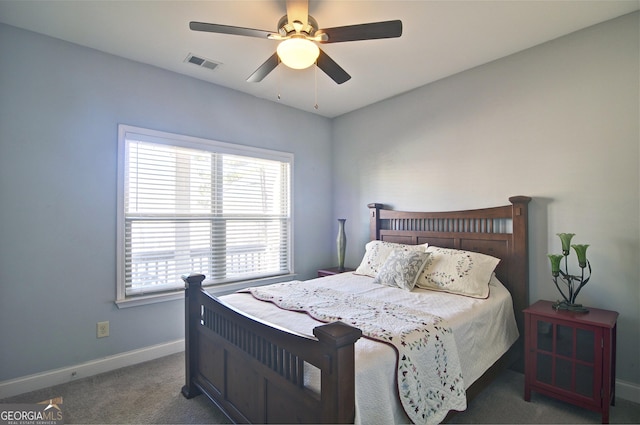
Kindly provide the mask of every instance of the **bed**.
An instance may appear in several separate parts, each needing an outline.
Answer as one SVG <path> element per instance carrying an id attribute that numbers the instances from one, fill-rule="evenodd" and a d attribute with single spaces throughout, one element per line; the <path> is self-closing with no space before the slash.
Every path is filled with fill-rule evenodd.
<path id="1" fill-rule="evenodd" d="M 205 276 L 198 274 L 186 276 L 185 308 L 186 382 L 181 391 L 187 399 L 203 393 L 233 421 L 240 423 L 342 423 L 402 422 L 433 423 L 441 421 L 449 410 L 464 410 L 467 400 L 483 389 L 501 369 L 518 363 L 522 356 L 523 311 L 528 305 L 527 223 L 529 196 L 509 197 L 510 205 L 461 211 L 437 212 L 404 212 L 387 209 L 381 204 L 370 204 L 370 241 L 363 262 L 356 272 L 293 283 L 276 284 L 218 298 L 211 295 L 201 286 Z M 375 322 L 345 317 L 340 314 L 324 313 L 313 305 L 283 305 L 279 291 L 297 291 L 297 302 L 305 302 L 309 292 L 331 298 L 333 305 L 337 299 L 361 299 L 383 312 L 401 304 L 420 310 L 427 293 L 436 294 L 434 327 L 445 329 L 433 342 L 447 339 L 450 349 L 444 344 L 423 344 L 437 356 L 433 367 L 425 368 L 426 375 L 436 370 L 444 385 L 433 393 L 454 401 L 428 405 L 416 415 L 399 378 L 405 376 L 403 350 L 406 342 L 380 340 L 371 329 Z M 410 291 L 379 284 L 373 276 L 383 275 L 381 268 L 365 274 L 369 247 L 392 246 L 394 255 L 402 251 L 413 257 L 434 259 L 438 252 L 466 253 L 500 260 L 493 271 L 487 299 L 416 287 Z M 487 320 L 470 315 L 472 310 L 485 317 L 496 316 L 495 310 L 484 310 L 492 302 L 511 315 L 515 332 L 497 331 L 492 323 L 480 328 Z M 486 333 L 511 334 L 500 348 L 480 344 Z M 454 314 L 438 308 L 455 300 L 455 305 L 471 305 Z M 338 292 L 352 288 L 356 292 L 342 298 Z M 374 293 L 382 295 L 380 301 L 368 297 Z M 422 387 L 408 386 L 415 393 Z M 446 371 L 448 382 L 442 378 L 442 371 Z M 428 254 L 412 254 L 430 250 Z M 467 333 L 457 334 L 464 327 Z"/>

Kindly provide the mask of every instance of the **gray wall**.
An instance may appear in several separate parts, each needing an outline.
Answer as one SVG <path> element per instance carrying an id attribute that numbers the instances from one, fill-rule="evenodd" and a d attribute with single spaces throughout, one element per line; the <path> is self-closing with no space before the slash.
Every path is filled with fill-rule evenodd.
<path id="1" fill-rule="evenodd" d="M 228 142 L 294 152 L 294 200 L 295 268 L 302 278 L 313 277 L 315 269 L 334 263 L 331 249 L 335 244 L 335 234 L 328 234 L 332 228 L 331 193 L 331 120 L 172 73 L 0 24 L 0 342 L 0 381 L 66 366 L 183 338 L 183 302 L 175 301 L 118 310 L 114 303 L 116 287 L 116 193 L 117 125 L 121 123 Z M 110 320 L 111 337 L 96 340 L 96 322 Z M 305 134 L 304 143 L 297 141 L 296 134 Z"/>
<path id="2" fill-rule="evenodd" d="M 464 209 L 508 204 L 509 195 L 526 195 L 534 197 L 530 207 L 530 301 L 560 298 L 551 280 L 547 253 L 560 253 L 559 231 L 576 233 L 573 243 L 589 243 L 588 256 L 593 268 L 593 277 L 577 298 L 583 304 L 618 311 L 618 379 L 639 384 L 640 298 L 640 277 L 639 74 L 639 17 L 637 13 L 610 21 L 462 73 L 343 116 L 334 120 L 334 215 L 347 218 L 347 265 L 358 265 L 368 236 L 367 203 L 380 202 L 401 210 L 435 210 Z"/>

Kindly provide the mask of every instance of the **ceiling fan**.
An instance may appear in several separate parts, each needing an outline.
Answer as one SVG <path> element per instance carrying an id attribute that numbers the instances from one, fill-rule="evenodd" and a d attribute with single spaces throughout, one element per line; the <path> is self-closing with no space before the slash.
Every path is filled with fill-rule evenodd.
<path id="1" fill-rule="evenodd" d="M 190 30 L 198 31 L 246 36 L 280 41 L 276 52 L 270 57 L 253 73 L 246 80 L 250 82 L 260 82 L 281 62 L 294 69 L 303 69 L 315 64 L 339 85 L 347 81 L 352 77 L 323 51 L 316 44 L 321 44 L 376 39 L 401 37 L 402 33 L 402 21 L 396 20 L 361 24 L 330 28 L 319 29 L 316 20 L 308 14 L 308 0 L 286 0 L 287 14 L 280 19 L 277 25 L 277 33 L 263 30 L 194 21 L 190 22 Z"/>

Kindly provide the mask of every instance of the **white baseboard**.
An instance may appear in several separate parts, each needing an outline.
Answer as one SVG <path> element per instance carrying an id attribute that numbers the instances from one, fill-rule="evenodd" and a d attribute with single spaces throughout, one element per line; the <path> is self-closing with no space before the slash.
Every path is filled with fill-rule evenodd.
<path id="1" fill-rule="evenodd" d="M 616 381 L 616 398 L 620 398 L 640 404 L 640 385 L 626 381 L 618 379 Z"/>
<path id="2" fill-rule="evenodd" d="M 74 380 L 91 376 L 140 363 L 184 351 L 185 345 L 184 339 L 178 340 L 118 354 L 76 365 L 0 382 L 0 399 L 9 397 L 69 382 Z"/>

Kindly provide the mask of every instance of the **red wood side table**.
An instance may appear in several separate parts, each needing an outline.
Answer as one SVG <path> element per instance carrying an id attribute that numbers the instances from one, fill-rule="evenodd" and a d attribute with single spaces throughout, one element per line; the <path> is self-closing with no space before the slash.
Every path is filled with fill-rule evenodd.
<path id="1" fill-rule="evenodd" d="M 617 312 L 593 308 L 589 308 L 589 313 L 579 313 L 552 309 L 552 301 L 539 301 L 524 310 L 525 318 L 525 382 L 524 399 L 530 402 L 531 390 L 598 412 L 602 413 L 602 423 L 609 423 L 610 406 L 615 403 L 615 376 Z"/>

